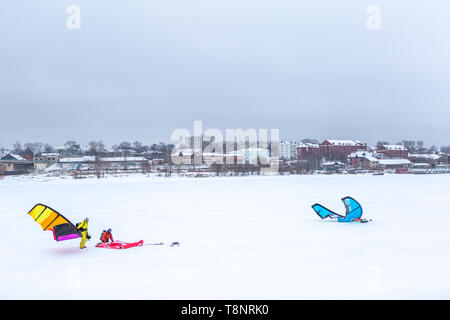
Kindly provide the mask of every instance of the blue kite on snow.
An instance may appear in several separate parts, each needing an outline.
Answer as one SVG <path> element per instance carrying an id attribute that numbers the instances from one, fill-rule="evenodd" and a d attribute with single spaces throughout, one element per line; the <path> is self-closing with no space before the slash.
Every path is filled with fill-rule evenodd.
<path id="1" fill-rule="evenodd" d="M 360 222 L 364 223 L 370 221 L 370 220 L 361 219 L 362 214 L 363 210 L 360 204 L 356 200 L 348 196 L 341 199 L 346 207 L 346 211 L 345 215 L 341 215 L 336 213 L 317 203 L 312 206 L 313 210 L 323 219 L 327 218 L 336 219 L 337 217 L 338 222 Z"/>

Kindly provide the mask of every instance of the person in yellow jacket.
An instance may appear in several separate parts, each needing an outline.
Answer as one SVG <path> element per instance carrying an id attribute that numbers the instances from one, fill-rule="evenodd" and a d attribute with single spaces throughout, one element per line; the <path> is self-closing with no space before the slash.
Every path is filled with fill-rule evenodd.
<path id="1" fill-rule="evenodd" d="M 82 238 L 81 236 L 80 249 L 86 248 L 85 243 L 88 236 L 88 223 L 89 219 L 87 218 L 85 218 L 82 222 L 78 224 L 77 229 L 81 232 Z"/>

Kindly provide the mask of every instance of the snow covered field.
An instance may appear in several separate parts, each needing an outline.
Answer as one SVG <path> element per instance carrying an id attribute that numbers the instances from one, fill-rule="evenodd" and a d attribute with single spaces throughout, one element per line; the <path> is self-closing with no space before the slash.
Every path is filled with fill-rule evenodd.
<path id="1" fill-rule="evenodd" d="M 143 175 L 80 180 L 38 177 L 8 177 L 0 180 L 0 203 L 1 207 L 0 294 L 1 299 L 236 299 L 401 299 L 405 298 L 432 299 L 450 299 L 450 175 L 386 175 L 382 176 L 360 175 L 182 178 L 147 177 Z M 79 250 L 79 239 L 60 242 L 54 241 L 51 232 L 45 232 L 26 213 L 38 202 L 51 206 L 75 223 L 88 216 L 90 233 L 93 237 L 85 250 Z M 340 198 L 351 195 L 363 205 L 363 217 L 374 219 L 369 223 L 341 224 L 319 218 L 309 206 L 318 202 L 337 212 L 345 212 Z M 110 250 L 95 248 L 100 232 L 107 227 L 112 228 L 115 239 L 132 242 L 143 239 L 147 243 L 180 241 L 181 247 L 148 246 L 123 250 Z"/>

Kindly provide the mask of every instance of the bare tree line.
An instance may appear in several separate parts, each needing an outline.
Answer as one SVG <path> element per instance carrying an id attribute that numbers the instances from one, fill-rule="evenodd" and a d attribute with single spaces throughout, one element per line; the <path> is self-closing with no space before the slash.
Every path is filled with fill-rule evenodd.
<path id="1" fill-rule="evenodd" d="M 0 147 L 0 151 L 4 152 L 8 151 L 15 154 L 23 156 L 30 155 L 35 156 L 39 156 L 46 153 L 58 153 L 67 156 L 91 156 L 100 157 L 106 155 L 127 157 L 134 154 L 147 154 L 164 159 L 168 159 L 174 146 L 173 144 L 168 144 L 161 142 L 157 144 L 146 145 L 139 141 L 131 142 L 124 141 L 108 149 L 102 140 L 96 140 L 90 141 L 86 147 L 82 149 L 81 145 L 74 140 L 68 140 L 61 148 L 56 148 L 48 143 L 36 142 L 22 144 L 19 142 L 14 143 L 10 149 L 4 147 Z"/>

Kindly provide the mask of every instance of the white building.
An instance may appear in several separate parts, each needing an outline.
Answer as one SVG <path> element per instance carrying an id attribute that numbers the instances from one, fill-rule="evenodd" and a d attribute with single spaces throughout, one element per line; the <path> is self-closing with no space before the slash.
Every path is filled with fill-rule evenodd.
<path id="1" fill-rule="evenodd" d="M 407 168 L 408 168 L 413 164 L 407 159 L 380 159 L 379 161 L 379 165 L 381 168 L 388 169 Z"/>
<path id="2" fill-rule="evenodd" d="M 260 148 L 244 148 L 246 149 L 242 149 L 228 153 L 239 157 L 243 161 L 246 163 L 253 164 L 257 164 L 259 160 L 264 163 L 269 163 L 270 159 L 269 151 L 268 149 Z"/>
<path id="3" fill-rule="evenodd" d="M 59 162 L 60 158 L 61 160 L 61 155 L 57 153 L 43 153 L 39 156 L 35 156 L 35 161 L 46 162 L 50 163 L 54 163 Z"/>
<path id="4" fill-rule="evenodd" d="M 279 145 L 279 158 L 282 158 L 288 160 L 296 159 L 297 157 L 297 146 L 299 146 L 299 142 L 287 141 L 281 141 Z"/>

